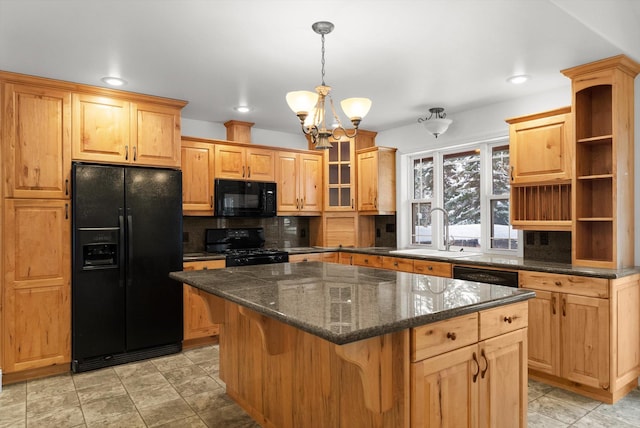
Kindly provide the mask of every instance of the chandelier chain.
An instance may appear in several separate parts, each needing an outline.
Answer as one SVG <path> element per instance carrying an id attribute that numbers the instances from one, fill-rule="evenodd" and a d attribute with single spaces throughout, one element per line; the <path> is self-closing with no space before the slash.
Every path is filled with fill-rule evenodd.
<path id="1" fill-rule="evenodd" d="M 325 73 L 325 35 L 321 34 L 322 45 L 321 52 L 321 68 L 322 86 L 325 86 L 325 79 L 324 81 Z"/>

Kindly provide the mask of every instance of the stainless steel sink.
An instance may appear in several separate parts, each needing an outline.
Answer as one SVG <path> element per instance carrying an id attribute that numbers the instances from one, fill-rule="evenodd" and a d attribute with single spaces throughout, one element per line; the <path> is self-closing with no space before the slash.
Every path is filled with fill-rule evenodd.
<path id="1" fill-rule="evenodd" d="M 421 256 L 429 256 L 447 258 L 461 258 L 482 255 L 482 253 L 478 252 L 470 252 L 457 250 L 453 250 L 447 251 L 443 250 L 420 248 L 416 248 L 412 249 L 391 250 L 390 253 L 395 254 Z"/>

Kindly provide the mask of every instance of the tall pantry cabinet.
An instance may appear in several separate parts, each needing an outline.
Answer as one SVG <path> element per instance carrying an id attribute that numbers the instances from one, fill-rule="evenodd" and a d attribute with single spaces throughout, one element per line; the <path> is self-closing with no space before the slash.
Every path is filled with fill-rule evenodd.
<path id="1" fill-rule="evenodd" d="M 71 140 L 71 92 L 46 86 L 33 81 L 15 81 L 12 76 L 0 74 L 2 85 L 2 173 L 3 180 L 2 221 L 2 271 L 1 364 L 4 375 L 10 377 L 11 373 L 51 366 L 68 372 L 70 357 L 71 310 L 70 301 L 71 261 L 70 257 L 71 223 L 70 202 Z"/>
<path id="2" fill-rule="evenodd" d="M 71 160 L 170 167 L 180 168 L 180 111 L 185 102 L 0 71 L 0 165 L 2 178 L 0 220 L 0 363 L 4 383 L 69 371 L 71 355 Z"/>

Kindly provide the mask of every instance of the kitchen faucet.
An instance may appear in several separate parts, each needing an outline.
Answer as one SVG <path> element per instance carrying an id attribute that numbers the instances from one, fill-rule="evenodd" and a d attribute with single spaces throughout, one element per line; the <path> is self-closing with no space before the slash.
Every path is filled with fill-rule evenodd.
<path id="1" fill-rule="evenodd" d="M 449 220 L 448 213 L 442 208 L 438 207 L 434 207 L 430 209 L 430 216 L 435 211 L 440 211 L 443 213 L 444 219 L 444 228 L 445 234 L 444 238 L 445 248 L 446 251 L 450 251 L 449 229 Z"/>

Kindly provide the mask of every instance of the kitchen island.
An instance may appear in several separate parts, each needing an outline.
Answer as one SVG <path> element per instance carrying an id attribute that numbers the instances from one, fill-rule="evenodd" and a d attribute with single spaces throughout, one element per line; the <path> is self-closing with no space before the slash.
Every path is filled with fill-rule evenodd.
<path id="1" fill-rule="evenodd" d="M 464 426 L 526 426 L 527 396 L 527 300 L 535 296 L 532 291 L 409 273 L 317 262 L 300 264 L 279 264 L 171 273 L 172 278 L 195 287 L 207 303 L 212 321 L 220 324 L 220 377 L 226 384 L 227 394 L 239 403 L 259 424 L 269 427 L 305 427 L 310 426 L 355 427 Z"/>

